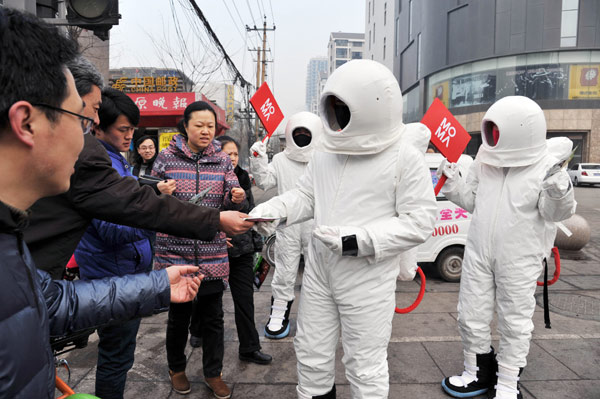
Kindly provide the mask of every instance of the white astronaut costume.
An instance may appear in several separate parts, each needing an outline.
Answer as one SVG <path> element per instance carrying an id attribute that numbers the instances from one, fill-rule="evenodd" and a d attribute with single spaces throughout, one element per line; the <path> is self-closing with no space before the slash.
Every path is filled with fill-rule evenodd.
<path id="1" fill-rule="evenodd" d="M 343 361 L 353 398 L 387 398 L 389 389 L 387 352 L 395 306 L 395 290 L 400 261 L 399 254 L 425 241 L 433 231 L 437 209 L 429 171 L 422 152 L 401 138 L 407 129 L 416 129 L 429 137 L 430 131 L 422 124 L 403 125 L 402 120 L 402 97 L 397 81 L 386 67 L 371 60 L 353 60 L 340 67 L 329 77 L 320 100 L 320 112 L 324 127 L 323 151 L 316 150 L 297 188 L 260 205 L 252 211 L 251 216 L 276 217 L 290 225 L 314 218 L 315 227 L 307 256 L 299 307 L 297 334 L 294 341 L 298 364 L 298 398 L 335 398 L 335 352 L 341 330 L 344 353 Z M 269 230 L 274 223 L 258 223 L 256 228 Z"/>
<path id="2" fill-rule="evenodd" d="M 468 234 L 462 269 L 458 308 L 458 324 L 464 347 L 465 369 L 462 375 L 446 378 L 442 384 L 447 393 L 456 397 L 470 397 L 482 394 L 491 389 L 490 398 L 522 398 L 518 386 L 520 371 L 525 366 L 533 327 L 532 317 L 534 313 L 536 282 L 542 270 L 542 260 L 549 256 L 556 229 L 554 222 L 566 219 L 574 213 L 576 204 L 572 187 L 567 172 L 557 169 L 549 173 L 553 166 L 568 157 L 572 144 L 569 139 L 562 139 L 562 155 L 548 152 L 546 140 L 546 125 L 543 112 L 535 102 L 525 97 L 512 96 L 503 98 L 492 105 L 483 118 L 481 131 L 483 143 L 467 175 L 457 172 L 453 164 L 442 163 L 439 170 L 449 177 L 442 191 L 450 200 L 473 214 Z M 498 381 L 494 387 L 496 363 L 491 350 L 491 324 L 495 306 L 498 314 L 499 349 L 497 353 Z M 497 131 L 491 131 L 495 123 Z"/>
<path id="3" fill-rule="evenodd" d="M 300 112 L 292 116 L 287 123 L 285 131 L 286 147 L 284 151 L 275 155 L 269 164 L 267 158 L 265 144 L 258 142 L 251 147 L 251 151 L 257 152 L 258 157 L 250 157 L 250 168 L 258 187 L 265 190 L 277 187 L 278 196 L 294 188 L 298 180 L 303 174 L 315 148 L 317 147 L 322 135 L 322 122 L 318 116 L 309 112 Z M 277 230 L 277 237 L 275 243 L 275 271 L 271 285 L 272 289 L 272 306 L 270 318 L 265 328 L 265 337 L 276 339 L 283 338 L 289 334 L 289 314 L 294 297 L 294 287 L 298 270 L 301 254 L 306 252 L 312 228 L 312 220 L 303 223 L 287 227 L 281 226 Z M 309 144 L 301 147 L 294 141 L 293 134 L 295 130 L 302 127 L 311 132 L 311 139 Z"/>

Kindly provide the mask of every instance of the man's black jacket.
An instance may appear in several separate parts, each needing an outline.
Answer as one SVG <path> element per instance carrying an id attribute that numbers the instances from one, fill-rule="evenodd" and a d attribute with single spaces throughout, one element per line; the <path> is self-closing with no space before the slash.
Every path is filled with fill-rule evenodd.
<path id="1" fill-rule="evenodd" d="M 29 227 L 24 231 L 25 239 L 37 267 L 48 272 L 55 279 L 62 278 L 65 267 L 91 220 L 95 218 L 114 223 L 152 230 L 183 237 L 211 241 L 219 228 L 219 211 L 213 208 L 203 207 L 181 201 L 169 195 L 156 195 L 150 186 L 140 186 L 134 178 L 128 177 L 123 178 L 113 169 L 111 161 L 103 147 L 94 136 L 88 134 L 85 138 L 83 149 L 75 166 L 75 172 L 71 178 L 71 186 L 67 193 L 38 200 L 31 209 L 31 217 Z"/>

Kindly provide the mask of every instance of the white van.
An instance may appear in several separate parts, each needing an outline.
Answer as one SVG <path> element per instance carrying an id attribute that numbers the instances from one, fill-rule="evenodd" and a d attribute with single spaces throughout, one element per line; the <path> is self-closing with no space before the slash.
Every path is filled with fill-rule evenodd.
<path id="1" fill-rule="evenodd" d="M 417 263 L 434 263 L 441 277 L 446 281 L 455 282 L 460 280 L 464 250 L 467 234 L 471 219 L 471 214 L 467 212 L 447 199 L 441 193 L 437 196 L 438 214 L 434 231 L 429 239 L 418 247 Z M 438 153 L 426 153 L 425 158 L 431 173 L 432 184 L 434 188 L 438 181 L 436 171 L 444 156 Z M 473 159 L 467 155 L 462 155 L 459 161 L 464 171 L 468 171 Z"/>

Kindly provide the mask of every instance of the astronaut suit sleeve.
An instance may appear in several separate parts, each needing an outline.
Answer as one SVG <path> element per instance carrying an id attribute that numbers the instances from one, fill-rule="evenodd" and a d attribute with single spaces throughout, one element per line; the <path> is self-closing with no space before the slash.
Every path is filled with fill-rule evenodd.
<path id="1" fill-rule="evenodd" d="M 437 172 L 438 176 L 445 175 L 448 179 L 440 191 L 452 202 L 471 213 L 473 213 L 475 207 L 476 193 L 479 182 L 479 168 L 480 164 L 476 159 L 471 165 L 468 171 L 464 170 L 459 163 L 451 163 L 444 159 L 440 165 Z"/>
<path id="2" fill-rule="evenodd" d="M 538 202 L 538 208 L 540 213 L 545 220 L 553 222 L 558 222 L 567 219 L 575 213 L 576 205 L 574 194 L 574 190 L 567 172 L 565 170 L 561 170 L 556 173 L 546 178 L 542 184 L 542 188 Z"/>
<path id="3" fill-rule="evenodd" d="M 396 256 L 422 243 L 429 237 L 433 230 L 435 222 L 437 207 L 431 183 L 430 173 L 425 163 L 424 156 L 411 146 L 407 146 L 399 152 L 400 161 L 395 193 L 395 207 L 397 215 L 389 219 L 370 223 L 362 227 L 354 226 L 319 226 L 313 231 L 313 236 L 321 241 L 335 253 L 345 256 L 356 256 L 365 257 L 370 264 L 377 263 L 387 258 Z"/>
<path id="4" fill-rule="evenodd" d="M 257 154 L 257 156 L 250 155 L 250 170 L 258 187 L 263 190 L 267 190 L 277 186 L 277 180 L 276 173 L 272 163 L 268 164 L 268 157 L 266 151 L 266 144 L 262 142 L 256 142 L 251 147 L 250 151 Z"/>
<path id="5" fill-rule="evenodd" d="M 288 226 L 310 220 L 314 215 L 314 198 L 311 163 L 309 163 L 304 174 L 300 178 L 295 189 L 288 191 L 281 195 L 275 197 L 264 203 L 258 205 L 249 213 L 250 217 L 269 218 L 275 218 L 276 220 L 272 222 L 259 222 L 255 224 L 254 229 L 262 235 L 266 237 L 274 233 L 277 227 L 280 223 L 284 223 Z"/>

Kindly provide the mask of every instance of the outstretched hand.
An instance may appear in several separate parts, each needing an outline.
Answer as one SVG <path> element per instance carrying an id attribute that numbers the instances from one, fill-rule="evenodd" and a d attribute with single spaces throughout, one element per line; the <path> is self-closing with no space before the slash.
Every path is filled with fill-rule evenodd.
<path id="1" fill-rule="evenodd" d="M 200 274 L 196 275 L 191 274 L 198 272 L 199 268 L 194 266 L 171 266 L 166 268 L 170 283 L 171 291 L 171 302 L 176 303 L 191 302 L 197 293 L 202 280 L 204 276 Z"/>
<path id="2" fill-rule="evenodd" d="M 221 231 L 225 232 L 227 236 L 233 236 L 244 233 L 250 229 L 255 223 L 247 221 L 243 220 L 249 216 L 247 214 L 235 211 L 221 211 L 220 214 L 220 227 Z"/>

